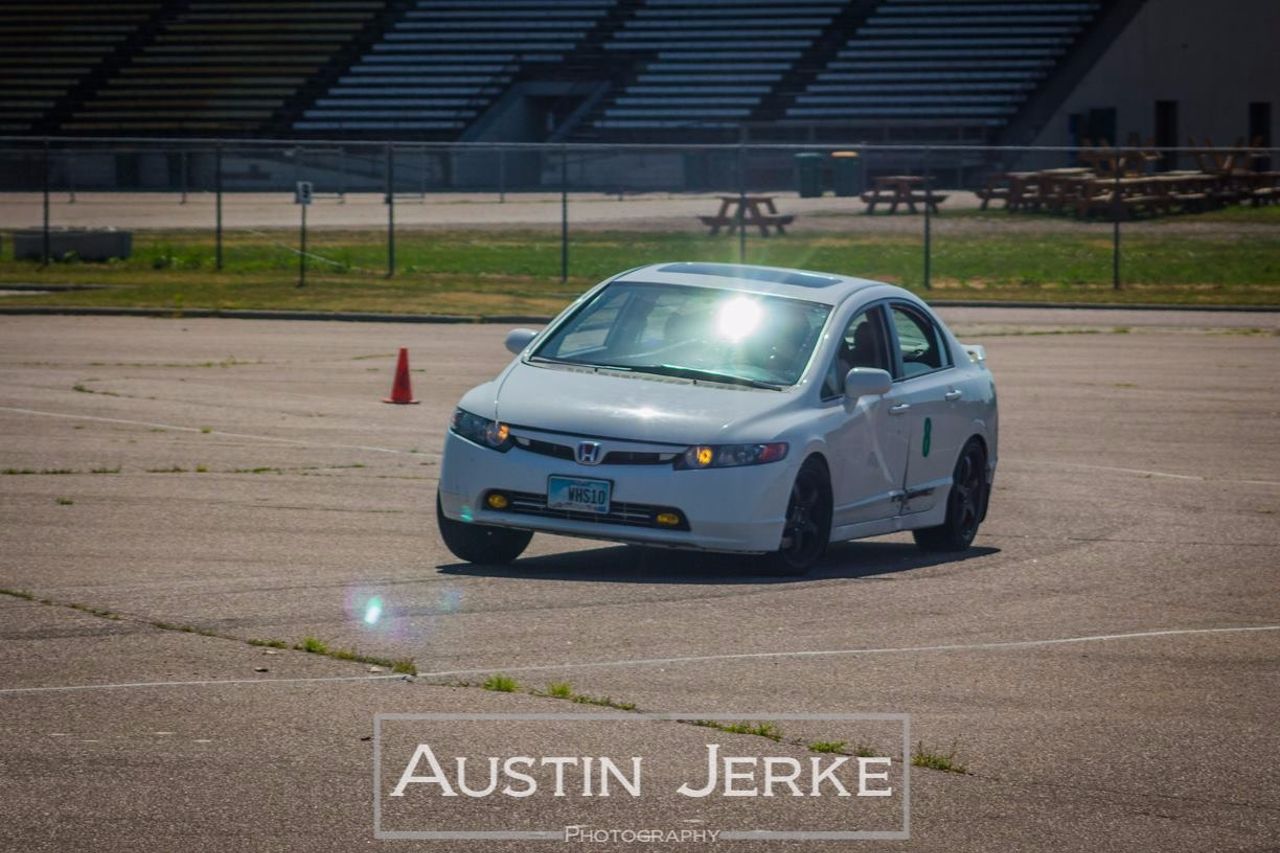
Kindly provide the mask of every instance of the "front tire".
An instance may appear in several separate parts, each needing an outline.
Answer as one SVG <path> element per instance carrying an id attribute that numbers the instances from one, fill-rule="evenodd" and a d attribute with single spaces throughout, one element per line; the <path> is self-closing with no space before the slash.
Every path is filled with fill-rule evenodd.
<path id="1" fill-rule="evenodd" d="M 815 459 L 809 459 L 802 466 L 793 485 L 788 504 L 780 550 L 764 556 L 762 568 L 767 573 L 795 576 L 805 575 L 824 555 L 830 539 L 832 520 L 832 496 L 829 477 L 824 466 Z"/>
<path id="2" fill-rule="evenodd" d="M 948 498 L 946 515 L 942 525 L 913 531 L 913 537 L 918 547 L 927 552 L 959 552 L 969 548 L 984 517 L 987 497 L 986 454 L 980 442 L 972 438 L 963 448 L 957 461 Z"/>
<path id="3" fill-rule="evenodd" d="M 466 562 L 482 564 L 507 564 L 519 557 L 532 539 L 532 532 L 458 521 L 447 518 L 443 513 L 439 494 L 437 494 L 437 520 L 440 533 L 445 545 L 454 556 Z"/>

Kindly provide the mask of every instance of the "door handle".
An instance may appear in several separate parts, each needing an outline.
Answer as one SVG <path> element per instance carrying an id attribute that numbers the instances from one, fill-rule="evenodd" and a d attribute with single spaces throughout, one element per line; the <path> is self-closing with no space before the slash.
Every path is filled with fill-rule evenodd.
<path id="1" fill-rule="evenodd" d="M 962 391 L 958 389 L 952 390 L 944 394 L 944 400 L 949 401 L 954 401 L 960 399 L 962 395 Z"/>
<path id="2" fill-rule="evenodd" d="M 906 413 L 911 408 L 910 404 L 902 403 L 890 407 L 888 411 L 890 415 L 900 415 Z"/>

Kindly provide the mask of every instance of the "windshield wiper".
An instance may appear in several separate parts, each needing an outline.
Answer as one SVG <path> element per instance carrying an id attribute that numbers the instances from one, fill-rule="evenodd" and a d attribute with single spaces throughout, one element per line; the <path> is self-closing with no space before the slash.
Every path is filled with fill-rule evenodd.
<path id="1" fill-rule="evenodd" d="M 588 369 L 596 371 L 605 370 L 613 370 L 630 372 L 636 369 L 628 366 L 613 364 L 600 364 L 592 362 L 558 359 L 541 356 L 531 356 L 528 360 L 532 363 L 541 363 L 562 365 Z"/>
<path id="2" fill-rule="evenodd" d="M 640 372 L 647 372 L 662 375 L 740 385 L 768 390 L 781 391 L 781 386 L 729 373 L 678 365 L 665 364 L 636 366 L 631 369 Z"/>

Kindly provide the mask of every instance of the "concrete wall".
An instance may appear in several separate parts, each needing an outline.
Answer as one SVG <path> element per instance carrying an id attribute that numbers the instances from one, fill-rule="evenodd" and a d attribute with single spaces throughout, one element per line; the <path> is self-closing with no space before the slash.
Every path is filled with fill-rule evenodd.
<path id="1" fill-rule="evenodd" d="M 1036 139 L 1035 144 L 1052 145 L 1072 144 L 1067 117 L 1073 113 L 1087 114 L 1091 108 L 1116 108 L 1116 130 L 1122 144 L 1133 131 L 1144 141 L 1155 135 L 1155 100 L 1178 101 L 1178 144 L 1186 146 L 1190 133 L 1199 141 L 1210 136 L 1215 145 L 1228 145 L 1248 133 L 1248 103 L 1268 100 L 1272 106 L 1271 144 L 1280 144 L 1277 127 L 1280 110 L 1280 0 L 1149 0 Z"/>

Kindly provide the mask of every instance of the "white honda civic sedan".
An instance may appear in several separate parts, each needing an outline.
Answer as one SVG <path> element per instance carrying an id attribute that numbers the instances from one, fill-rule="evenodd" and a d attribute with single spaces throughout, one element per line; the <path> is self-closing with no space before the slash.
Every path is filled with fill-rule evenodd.
<path id="1" fill-rule="evenodd" d="M 668 263 L 630 270 L 593 287 L 539 333 L 515 329 L 505 343 L 517 356 L 496 378 L 465 393 L 454 413 L 445 443 L 436 508 L 444 544 L 460 559 L 480 563 L 507 563 L 522 554 L 534 531 L 683 549 L 758 555 L 767 569 L 802 574 L 820 559 L 829 543 L 907 530 L 924 549 L 950 551 L 969 547 L 986 512 L 997 460 L 997 401 L 982 347 L 960 343 L 924 302 L 902 288 L 867 280 L 798 270 L 706 263 Z"/>

